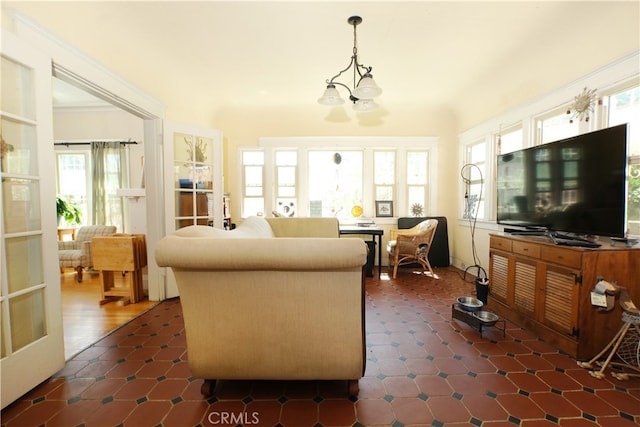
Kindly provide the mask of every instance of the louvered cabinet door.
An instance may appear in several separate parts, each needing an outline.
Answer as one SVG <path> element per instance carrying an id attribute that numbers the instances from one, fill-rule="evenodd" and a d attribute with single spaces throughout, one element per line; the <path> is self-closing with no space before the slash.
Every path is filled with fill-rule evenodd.
<path id="1" fill-rule="evenodd" d="M 491 252 L 490 257 L 490 270 L 489 274 L 490 280 L 489 287 L 490 285 L 490 295 L 494 298 L 506 304 L 508 296 L 507 292 L 509 273 L 509 257 L 505 254 L 495 252 Z"/>
<path id="2" fill-rule="evenodd" d="M 515 274 L 514 281 L 514 305 L 517 310 L 529 315 L 532 317 L 535 309 L 536 289 L 536 276 L 537 263 L 532 260 L 521 258 L 515 258 L 514 265 Z"/>
<path id="3" fill-rule="evenodd" d="M 576 281 L 576 275 L 573 271 L 565 269 L 547 266 L 542 293 L 544 299 L 542 305 L 542 322 L 557 331 L 567 335 L 574 336 L 577 326 L 579 291 L 579 287 Z"/>

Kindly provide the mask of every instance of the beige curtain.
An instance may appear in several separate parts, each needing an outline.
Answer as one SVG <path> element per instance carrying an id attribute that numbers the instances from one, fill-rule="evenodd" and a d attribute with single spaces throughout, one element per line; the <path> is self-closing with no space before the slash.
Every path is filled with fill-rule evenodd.
<path id="1" fill-rule="evenodd" d="M 120 233 L 124 230 L 124 211 L 122 198 L 117 195 L 117 190 L 127 186 L 126 146 L 119 142 L 107 141 L 95 141 L 91 143 L 93 194 L 92 213 L 95 225 L 115 225 Z"/>

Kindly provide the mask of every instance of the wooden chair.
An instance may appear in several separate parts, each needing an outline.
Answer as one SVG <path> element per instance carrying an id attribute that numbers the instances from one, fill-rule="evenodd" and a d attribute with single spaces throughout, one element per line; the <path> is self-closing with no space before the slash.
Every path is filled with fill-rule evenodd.
<path id="1" fill-rule="evenodd" d="M 418 263 L 422 266 L 424 271 L 428 271 L 433 277 L 434 273 L 428 259 L 428 256 L 438 223 L 437 219 L 428 219 L 409 229 L 395 230 L 390 230 L 390 240 L 387 245 L 387 249 L 389 256 L 389 268 L 392 269 L 392 278 L 396 279 L 397 273 L 398 266 L 412 263 Z"/>
<path id="2" fill-rule="evenodd" d="M 59 259 L 60 270 L 66 267 L 70 267 L 75 269 L 77 274 L 77 282 L 82 282 L 83 270 L 93 265 L 91 246 L 91 241 L 93 237 L 113 234 L 117 231 L 115 226 L 96 225 L 84 226 L 79 229 L 75 240 L 71 241 L 58 241 Z"/>

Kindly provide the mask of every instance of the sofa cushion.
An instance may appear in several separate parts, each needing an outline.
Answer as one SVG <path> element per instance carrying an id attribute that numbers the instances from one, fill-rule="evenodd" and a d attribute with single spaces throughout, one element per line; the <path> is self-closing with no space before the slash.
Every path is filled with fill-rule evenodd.
<path id="1" fill-rule="evenodd" d="M 269 224 L 264 218 L 258 217 L 249 217 L 242 222 L 235 230 L 225 230 L 202 225 L 197 225 L 189 226 L 176 230 L 175 235 L 183 237 L 193 237 L 214 238 L 218 239 L 223 238 L 270 238 L 274 237 L 273 233 Z"/>
<path id="2" fill-rule="evenodd" d="M 273 238 L 274 234 L 270 225 L 263 217 L 252 216 L 245 219 L 242 222 L 236 229 L 229 231 L 231 237 L 254 238 Z"/>
<path id="3" fill-rule="evenodd" d="M 303 237 L 326 238 L 339 238 L 339 223 L 337 218 L 333 217 L 295 217 L 293 218 L 265 218 L 273 231 L 274 237 Z"/>
<path id="4" fill-rule="evenodd" d="M 219 237 L 221 238 L 225 237 L 224 230 L 202 225 L 194 225 L 190 226 L 184 227 L 175 231 L 175 236 L 188 237 L 194 237 L 215 238 Z"/>

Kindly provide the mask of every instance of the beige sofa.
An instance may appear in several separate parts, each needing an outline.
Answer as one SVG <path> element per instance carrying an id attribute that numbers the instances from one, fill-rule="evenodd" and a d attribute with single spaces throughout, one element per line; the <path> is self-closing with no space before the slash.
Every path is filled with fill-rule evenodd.
<path id="1" fill-rule="evenodd" d="M 331 218 L 252 218 L 247 219 L 235 230 L 227 231 L 204 226 L 192 226 L 181 229 L 159 241 L 155 253 L 158 266 L 171 267 L 176 279 L 183 309 L 187 343 L 188 361 L 193 376 L 206 379 L 201 389 L 206 396 L 213 393 L 216 380 L 348 380 L 350 395 L 358 394 L 358 379 L 363 376 L 365 365 L 364 311 L 364 289 L 363 266 L 366 262 L 367 246 L 362 239 L 339 238 L 337 219 Z"/>

